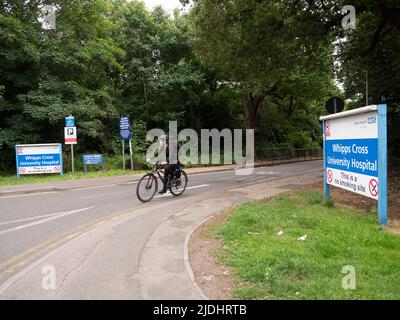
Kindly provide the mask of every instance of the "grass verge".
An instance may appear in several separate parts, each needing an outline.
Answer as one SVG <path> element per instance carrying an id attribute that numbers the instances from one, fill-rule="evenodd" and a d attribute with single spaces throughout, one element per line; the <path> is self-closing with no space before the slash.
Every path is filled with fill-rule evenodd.
<path id="1" fill-rule="evenodd" d="M 232 267 L 238 280 L 233 292 L 234 296 L 241 299 L 400 299 L 400 237 L 387 232 L 378 226 L 375 215 L 348 208 L 331 208 L 324 206 L 322 194 L 314 191 L 302 190 L 264 201 L 245 204 L 234 210 L 225 224 L 217 228 L 217 233 L 224 246 L 224 250 L 219 252 L 218 257 L 226 264 Z M 355 270 L 356 289 L 344 290 L 341 282 L 348 283 L 349 273 L 342 273 L 344 266 L 353 266 Z M 298 238 L 307 235 L 306 241 L 299 241 Z M 277 235 L 282 229 L 283 235 Z"/>

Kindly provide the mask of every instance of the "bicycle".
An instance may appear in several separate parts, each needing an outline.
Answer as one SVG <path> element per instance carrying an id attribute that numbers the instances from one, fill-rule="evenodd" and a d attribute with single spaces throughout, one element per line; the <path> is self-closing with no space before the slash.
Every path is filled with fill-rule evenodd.
<path id="1" fill-rule="evenodd" d="M 144 203 L 149 202 L 153 199 L 155 195 L 158 190 L 158 182 L 157 175 L 163 184 L 165 174 L 164 169 L 164 165 L 157 162 L 158 163 L 154 163 L 155 167 L 154 171 L 143 176 L 139 182 L 137 186 L 136 193 L 139 200 Z M 179 196 L 183 194 L 186 189 L 188 181 L 187 174 L 181 168 L 179 163 L 172 178 L 168 175 L 167 188 L 173 196 Z"/>

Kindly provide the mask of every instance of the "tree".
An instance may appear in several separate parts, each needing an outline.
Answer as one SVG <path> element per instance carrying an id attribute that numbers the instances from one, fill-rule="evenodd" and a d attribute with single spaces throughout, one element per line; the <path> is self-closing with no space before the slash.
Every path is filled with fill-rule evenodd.
<path id="1" fill-rule="evenodd" d="M 242 0 L 224 1 L 205 0 L 196 2 L 192 11 L 191 16 L 194 22 L 193 31 L 195 42 L 195 48 L 199 57 L 205 64 L 222 73 L 228 82 L 237 84 L 242 90 L 242 103 L 245 120 L 245 126 L 252 129 L 256 128 L 263 113 L 268 107 L 265 103 L 273 101 L 291 101 L 301 96 L 316 96 L 321 97 L 319 88 L 324 89 L 330 86 L 329 78 L 331 69 L 329 55 L 333 49 L 327 35 L 317 36 L 307 32 L 316 24 L 310 19 L 310 24 L 300 24 L 303 20 L 287 1 L 246 1 Z"/>
<path id="2" fill-rule="evenodd" d="M 43 30 L 38 20 L 40 9 L 45 1 L 30 1 L 22 4 L 18 1 L 8 1 L 0 15 L 0 82 L 4 88 L 0 108 L 1 119 L 0 123 L 1 129 L 0 144 L 5 150 L 4 154 L 9 154 L 16 143 L 29 143 L 62 141 L 63 133 L 63 118 L 71 113 L 77 116 L 81 143 L 80 148 L 85 149 L 89 144 L 84 142 L 90 138 L 90 145 L 93 149 L 109 150 L 108 146 L 114 130 L 108 130 L 115 126 L 113 120 L 117 118 L 118 113 L 113 104 L 114 88 L 122 67 L 120 62 L 125 53 L 115 45 L 109 34 L 111 25 L 104 17 L 108 15 L 111 8 L 108 1 L 102 0 L 87 1 L 54 1 L 58 7 L 56 30 Z"/>

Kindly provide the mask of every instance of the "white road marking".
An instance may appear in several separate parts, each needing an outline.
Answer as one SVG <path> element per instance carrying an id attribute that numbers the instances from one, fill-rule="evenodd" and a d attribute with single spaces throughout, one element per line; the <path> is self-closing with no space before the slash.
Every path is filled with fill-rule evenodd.
<path id="1" fill-rule="evenodd" d="M 93 205 L 92 207 L 90 207 L 78 209 L 62 212 L 60 212 L 56 214 L 48 215 L 48 217 L 44 219 L 34 222 L 23 225 L 16 227 L 0 231 L 0 235 L 3 235 L 11 232 L 16 231 L 34 226 L 41 224 L 60 218 L 76 213 L 89 210 L 95 208 Z"/>
<path id="2" fill-rule="evenodd" d="M 257 175 L 277 175 L 281 174 L 281 172 L 269 171 L 260 171 L 262 172 L 257 172 Z"/>
<path id="3" fill-rule="evenodd" d="M 204 185 L 200 185 L 189 187 L 187 187 L 186 190 L 193 189 L 201 188 L 211 186 L 208 184 L 202 184 Z M 167 193 L 166 193 L 162 195 L 158 195 L 153 198 L 158 198 L 163 197 L 172 196 L 172 195 L 168 190 Z"/>
<path id="4" fill-rule="evenodd" d="M 42 218 L 45 218 L 59 215 L 65 213 L 63 212 L 59 213 L 56 213 L 43 215 L 27 218 L 2 222 L 0 224 L 1 225 L 11 224 L 28 221 L 35 220 Z"/>
<path id="5" fill-rule="evenodd" d="M 211 186 L 208 184 L 201 184 L 203 185 L 199 185 L 186 188 L 186 190 L 193 189 L 201 188 Z"/>
<path id="6" fill-rule="evenodd" d="M 132 190 L 129 190 L 125 191 L 119 191 L 116 193 L 117 192 L 107 193 L 99 194 L 87 196 L 79 197 L 80 200 L 95 198 L 99 197 L 114 196 L 117 194 L 120 195 L 118 194 L 128 193 L 132 193 Z"/>

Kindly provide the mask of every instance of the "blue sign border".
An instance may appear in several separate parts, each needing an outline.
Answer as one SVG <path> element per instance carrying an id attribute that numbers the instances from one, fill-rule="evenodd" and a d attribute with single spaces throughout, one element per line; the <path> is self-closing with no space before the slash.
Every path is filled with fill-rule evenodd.
<path id="1" fill-rule="evenodd" d="M 128 115 L 124 116 L 120 116 L 119 125 L 119 130 L 120 140 L 127 141 L 129 141 L 131 138 L 132 140 L 132 132 L 130 128 L 131 124 L 130 116 Z M 124 126 L 122 126 L 122 120 L 128 121 L 126 122 L 128 123 Z"/>
<path id="2" fill-rule="evenodd" d="M 385 225 L 387 224 L 387 206 L 388 202 L 387 197 L 387 104 L 382 104 L 377 106 L 378 120 L 378 176 L 379 184 L 378 207 L 378 219 L 380 224 Z M 330 187 L 327 182 L 327 178 L 326 147 L 326 135 L 325 137 L 326 120 L 323 120 L 323 139 L 324 161 L 324 195 L 327 199 L 330 195 Z"/>
<path id="3" fill-rule="evenodd" d="M 101 165 L 103 174 L 104 172 L 104 155 L 100 154 L 84 154 L 83 156 L 84 170 L 84 174 L 88 173 L 87 172 L 87 166 L 90 165 Z M 97 156 L 100 155 L 101 157 L 101 162 L 99 163 L 89 164 L 85 163 L 85 157 L 92 156 Z"/>
<path id="4" fill-rule="evenodd" d="M 19 147 L 17 146 L 25 146 L 23 145 L 15 145 L 15 149 L 16 165 L 16 174 L 18 179 L 20 178 L 19 169 L 18 152 L 17 148 Z M 62 176 L 63 174 L 63 159 L 62 148 L 62 144 L 51 144 L 53 145 L 57 145 L 59 146 L 60 154 L 60 171 L 59 175 Z"/>
<path id="5" fill-rule="evenodd" d="M 75 127 L 75 117 L 73 116 L 69 116 L 65 118 L 65 127 Z"/>

